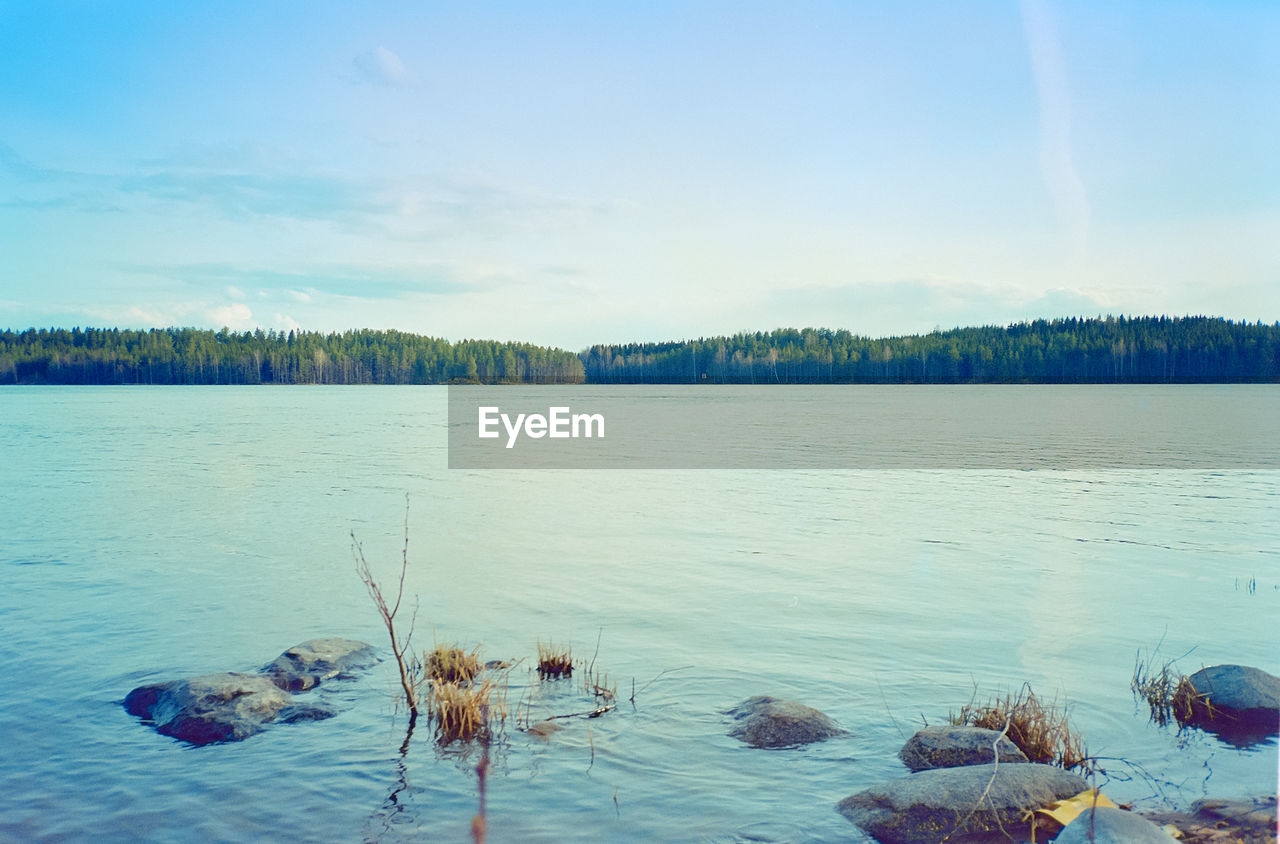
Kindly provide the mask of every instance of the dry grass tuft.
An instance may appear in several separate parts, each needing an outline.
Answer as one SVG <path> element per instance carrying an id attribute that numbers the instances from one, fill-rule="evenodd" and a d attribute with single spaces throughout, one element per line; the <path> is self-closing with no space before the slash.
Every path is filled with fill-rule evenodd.
<path id="1" fill-rule="evenodd" d="M 437 736 L 442 745 L 457 740 L 471 740 L 487 728 L 491 712 L 491 698 L 494 689 L 492 681 L 486 680 L 479 685 L 435 680 L 431 680 L 430 711 L 436 723 Z"/>
<path id="2" fill-rule="evenodd" d="M 1175 669 L 1173 661 L 1165 662 L 1157 672 L 1139 656 L 1136 661 L 1131 687 L 1135 695 L 1142 697 L 1149 704 L 1151 720 L 1160 726 L 1164 726 L 1172 720 L 1183 726 L 1195 719 L 1198 714 L 1204 714 L 1211 718 L 1214 712 L 1207 695 L 1198 691 L 1188 678 Z"/>
<path id="3" fill-rule="evenodd" d="M 617 699 L 617 684 L 610 685 L 608 675 L 602 673 L 598 671 L 588 671 L 584 674 L 583 685 L 583 690 L 599 701 L 611 703 Z"/>
<path id="4" fill-rule="evenodd" d="M 431 680 L 457 684 L 468 683 L 475 678 L 481 669 L 477 650 L 469 653 L 453 645 L 437 645 L 431 652 L 425 655 L 428 676 Z"/>
<path id="5" fill-rule="evenodd" d="M 567 649 L 560 650 L 550 641 L 544 645 L 540 640 L 537 644 L 538 660 L 538 672 L 540 677 L 544 679 L 552 679 L 572 676 L 573 666 L 571 650 Z"/>
<path id="6" fill-rule="evenodd" d="M 972 700 L 957 713 L 949 714 L 949 723 L 959 726 L 966 725 L 1001 731 L 1008 725 L 1007 736 L 1032 762 L 1052 764 L 1069 770 L 1085 764 L 1087 756 L 1081 737 L 1071 728 L 1065 710 L 1059 710 L 1054 703 L 1045 705 L 1025 683 L 1017 694 L 994 699 L 983 706 L 976 706 Z"/>

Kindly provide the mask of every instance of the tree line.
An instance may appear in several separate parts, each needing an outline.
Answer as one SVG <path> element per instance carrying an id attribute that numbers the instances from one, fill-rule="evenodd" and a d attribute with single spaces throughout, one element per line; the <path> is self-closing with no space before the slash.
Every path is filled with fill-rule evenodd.
<path id="1" fill-rule="evenodd" d="M 1060 383 L 1280 381 L 1280 324 L 1238 322 L 1206 317 L 1122 317 L 1046 320 L 883 338 L 859 336 L 845 330 L 789 329 L 671 342 L 592 346 L 579 354 L 530 344 L 472 340 L 457 342 L 396 331 L 359 330 L 340 333 L 207 330 L 191 328 L 136 330 L 112 328 L 34 329 L 0 332 L 0 384 L 182 384 L 711 383 L 744 384 L 864 383 Z"/>
<path id="2" fill-rule="evenodd" d="M 920 335 L 880 338 L 861 337 L 844 330 L 786 329 L 676 342 L 593 346 L 582 354 L 588 383 L 722 383 L 745 384 L 851 383 L 1062 383 L 1280 381 L 1280 325 L 1231 321 L 1206 317 L 1121 317 L 1035 320 L 1011 325 L 962 328 Z"/>
<path id="3" fill-rule="evenodd" d="M 470 340 L 457 342 L 396 331 L 357 330 L 340 333 L 255 331 L 242 333 L 185 328 L 141 330 L 78 328 L 0 332 L 0 384 L 311 384 L 580 383 L 585 379 L 581 360 L 571 352 L 528 344 Z"/>

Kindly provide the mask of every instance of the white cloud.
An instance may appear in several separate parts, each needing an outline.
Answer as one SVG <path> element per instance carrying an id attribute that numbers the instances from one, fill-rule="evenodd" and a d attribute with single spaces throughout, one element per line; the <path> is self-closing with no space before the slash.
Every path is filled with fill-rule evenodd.
<path id="1" fill-rule="evenodd" d="M 242 303 L 235 303 L 227 306 L 213 308 L 208 311 L 209 320 L 215 324 L 237 330 L 244 330 L 254 327 L 252 311 L 249 307 Z"/>
<path id="2" fill-rule="evenodd" d="M 233 285 L 228 285 L 226 289 L 227 295 L 236 300 L 243 300 L 246 295 L 243 290 Z"/>
<path id="3" fill-rule="evenodd" d="M 287 292 L 290 297 L 296 301 L 302 303 L 310 303 L 312 300 L 311 296 L 307 292 L 290 289 Z"/>
<path id="4" fill-rule="evenodd" d="M 358 81 L 385 86 L 393 87 L 407 84 L 410 80 L 410 75 L 400 56 L 384 46 L 379 45 L 371 50 L 356 57 L 352 61 L 358 72 Z"/>
<path id="5" fill-rule="evenodd" d="M 295 320 L 291 316 L 278 313 L 274 317 L 274 326 L 283 331 L 301 331 L 301 325 Z"/>
<path id="6" fill-rule="evenodd" d="M 1046 0 L 1021 0 L 1022 16 L 1039 104 L 1040 130 L 1040 164 L 1042 173 L 1062 224 L 1077 257 L 1082 257 L 1086 251 L 1090 220 L 1090 206 L 1084 185 L 1077 172 L 1072 151 L 1070 94 L 1065 62 L 1057 34 L 1057 27 Z"/>

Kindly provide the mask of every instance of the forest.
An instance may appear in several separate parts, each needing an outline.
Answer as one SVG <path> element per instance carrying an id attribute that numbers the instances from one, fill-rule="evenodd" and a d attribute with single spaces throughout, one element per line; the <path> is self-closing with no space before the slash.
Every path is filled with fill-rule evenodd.
<path id="1" fill-rule="evenodd" d="M 470 340 L 457 342 L 396 331 L 360 330 L 341 333 L 209 330 L 190 328 L 135 330 L 112 328 L 33 329 L 0 332 L 0 384 L 448 384 L 705 383 L 712 384 L 1264 382 L 1280 382 L 1280 325 L 1231 321 L 1212 317 L 1118 317 L 1044 320 L 877 339 L 829 329 L 788 329 L 668 342 L 593 346 L 580 353 L 522 343 Z"/>
<path id="2" fill-rule="evenodd" d="M 468 340 L 456 342 L 397 331 L 358 330 L 339 333 L 254 331 L 242 333 L 185 328 L 140 330 L 75 328 L 0 332 L 0 384 L 309 384 L 582 383 L 585 375 L 580 358 L 571 352 L 519 343 Z"/>
<path id="3" fill-rule="evenodd" d="M 1269 325 L 1203 317 L 1118 317 L 1039 320 L 1011 325 L 961 328 L 918 335 L 875 339 L 840 330 L 788 329 L 678 342 L 593 346 L 582 354 L 588 383 L 724 383 L 747 384 L 844 383 L 1063 383 L 1280 381 L 1280 323 Z"/>

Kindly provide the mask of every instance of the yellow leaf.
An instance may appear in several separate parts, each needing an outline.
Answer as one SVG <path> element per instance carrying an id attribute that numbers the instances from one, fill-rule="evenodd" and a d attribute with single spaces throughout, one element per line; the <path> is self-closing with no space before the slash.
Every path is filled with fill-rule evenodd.
<path id="1" fill-rule="evenodd" d="M 1050 804 L 1036 811 L 1052 818 L 1064 827 L 1084 811 L 1096 806 L 1118 808 L 1110 799 L 1096 789 L 1089 789 L 1070 798 Z"/>

